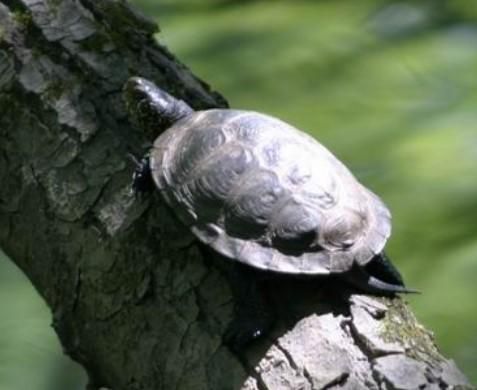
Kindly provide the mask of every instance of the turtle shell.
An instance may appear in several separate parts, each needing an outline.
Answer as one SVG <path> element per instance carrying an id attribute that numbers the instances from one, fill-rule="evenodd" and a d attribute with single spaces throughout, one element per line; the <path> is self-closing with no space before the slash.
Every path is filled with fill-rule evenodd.
<path id="1" fill-rule="evenodd" d="M 178 216 L 201 241 L 227 257 L 260 269 L 293 274 L 328 274 L 348 271 L 354 263 L 364 265 L 383 249 L 391 230 L 389 211 L 379 198 L 359 183 L 349 171 L 331 152 L 310 136 L 275 118 L 254 112 L 224 109 L 197 111 L 179 121 L 156 139 L 150 157 L 153 178 L 162 195 Z"/>

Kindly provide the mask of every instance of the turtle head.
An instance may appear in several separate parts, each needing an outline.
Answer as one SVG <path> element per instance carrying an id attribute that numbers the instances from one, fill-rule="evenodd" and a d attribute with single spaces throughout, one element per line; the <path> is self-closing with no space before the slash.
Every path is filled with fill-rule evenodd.
<path id="1" fill-rule="evenodd" d="M 154 131 L 157 135 L 157 129 L 165 130 L 179 120 L 189 115 L 193 112 L 192 108 L 183 101 L 175 98 L 164 91 L 148 80 L 138 77 L 132 77 L 126 83 L 124 87 L 123 94 L 129 115 L 142 129 Z"/>

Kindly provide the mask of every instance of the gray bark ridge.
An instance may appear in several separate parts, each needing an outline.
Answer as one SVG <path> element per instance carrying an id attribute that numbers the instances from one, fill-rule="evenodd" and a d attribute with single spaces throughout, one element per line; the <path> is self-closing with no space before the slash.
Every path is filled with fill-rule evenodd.
<path id="1" fill-rule="evenodd" d="M 121 96 L 122 85 L 131 74 L 151 79 L 195 108 L 226 107 L 226 101 L 196 78 L 152 37 L 157 26 L 122 0 L 0 0 L 0 199 L 0 247 L 23 270 L 51 309 L 53 325 L 67 354 L 86 368 L 92 380 L 91 388 L 103 386 L 114 389 L 221 389 L 473 389 L 452 361 L 445 359 L 438 351 L 429 332 L 419 325 L 402 299 L 387 299 L 354 294 L 341 284 L 327 279 L 314 283 L 285 280 L 271 281 L 268 287 L 279 307 L 279 320 L 272 334 L 246 351 L 243 356 L 236 356 L 222 344 L 222 336 L 232 315 L 233 303 L 227 282 L 200 250 L 191 234 L 180 225 L 157 194 L 137 202 L 129 193 L 132 166 L 125 155 L 129 152 L 141 154 L 154 137 L 130 126 Z"/>

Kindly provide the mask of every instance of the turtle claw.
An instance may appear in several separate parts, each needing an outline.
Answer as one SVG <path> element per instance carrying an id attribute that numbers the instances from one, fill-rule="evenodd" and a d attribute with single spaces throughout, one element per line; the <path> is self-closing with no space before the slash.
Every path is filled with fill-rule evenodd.
<path id="1" fill-rule="evenodd" d="M 275 311 L 272 303 L 267 299 L 265 286 L 263 284 L 264 275 L 249 267 L 239 264 L 231 264 L 225 263 L 221 257 L 222 263 L 222 270 L 227 278 L 231 288 L 234 299 L 234 318 L 228 326 L 223 336 L 224 344 L 228 346 L 233 352 L 240 352 L 256 339 L 260 339 L 270 331 L 274 323 L 275 317 Z"/>
<path id="2" fill-rule="evenodd" d="M 263 337 L 271 330 L 273 322 L 271 317 L 267 316 L 268 317 L 251 319 L 250 318 L 244 319 L 239 318 L 232 321 L 223 336 L 224 342 L 233 352 L 241 352 L 254 341 Z"/>

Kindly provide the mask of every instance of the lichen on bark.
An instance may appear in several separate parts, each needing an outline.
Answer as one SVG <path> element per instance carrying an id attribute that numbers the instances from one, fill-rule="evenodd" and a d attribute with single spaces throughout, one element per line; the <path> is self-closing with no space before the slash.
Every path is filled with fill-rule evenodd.
<path id="1" fill-rule="evenodd" d="M 0 2 L 0 194 L 0 246 L 21 267 L 51 309 L 54 327 L 67 354 L 86 368 L 95 387 L 104 386 L 114 389 L 320 389 L 437 388 L 473 388 L 452 362 L 439 355 L 428 332 L 418 324 L 403 301 L 357 295 L 337 280 L 298 281 L 285 279 L 273 280 L 267 285 L 278 307 L 279 320 L 271 336 L 249 348 L 241 357 L 230 352 L 222 343 L 222 335 L 232 315 L 233 303 L 226 280 L 198 246 L 189 232 L 176 220 L 157 194 L 138 202 L 128 193 L 133 167 L 126 156 L 129 151 L 140 155 L 157 134 L 147 134 L 129 124 L 121 95 L 122 86 L 130 75 L 142 75 L 198 109 L 227 106 L 224 99 L 191 74 L 169 51 L 154 40 L 155 25 L 124 1 L 54 0 L 10 0 Z"/>

